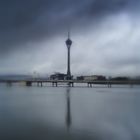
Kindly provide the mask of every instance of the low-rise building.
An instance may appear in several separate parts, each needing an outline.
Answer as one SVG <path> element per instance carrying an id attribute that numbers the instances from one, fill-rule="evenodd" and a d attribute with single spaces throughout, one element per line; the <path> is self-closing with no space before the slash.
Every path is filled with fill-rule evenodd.
<path id="1" fill-rule="evenodd" d="M 56 73 L 50 76 L 50 80 L 66 80 L 67 76 L 66 74 L 60 73 Z"/>
<path id="2" fill-rule="evenodd" d="M 89 81 L 102 80 L 100 81 L 105 80 L 106 80 L 106 77 L 101 75 L 93 75 L 89 76 L 81 76 L 77 77 L 77 80 L 84 80 L 87 81 L 85 80 Z"/>

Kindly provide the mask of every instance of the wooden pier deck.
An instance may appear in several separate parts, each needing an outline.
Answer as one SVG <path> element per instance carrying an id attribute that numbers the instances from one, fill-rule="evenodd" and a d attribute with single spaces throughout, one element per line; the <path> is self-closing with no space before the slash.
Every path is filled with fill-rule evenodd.
<path id="1" fill-rule="evenodd" d="M 128 85 L 132 87 L 135 85 L 140 85 L 140 81 L 133 80 L 123 81 L 112 81 L 108 80 L 104 81 L 96 81 L 80 80 L 36 80 L 30 79 L 32 80 L 0 80 L 0 83 L 6 83 L 10 85 L 12 85 L 14 83 L 25 83 L 26 86 L 32 86 L 34 84 L 38 85 L 36 86 L 40 86 L 42 87 L 44 83 L 49 83 L 54 87 L 58 87 L 60 85 L 64 84 L 69 86 L 70 87 L 74 87 L 76 83 L 77 84 L 86 84 L 88 88 L 89 87 L 93 87 L 93 85 L 105 85 L 109 88 L 110 88 L 114 85 Z"/>

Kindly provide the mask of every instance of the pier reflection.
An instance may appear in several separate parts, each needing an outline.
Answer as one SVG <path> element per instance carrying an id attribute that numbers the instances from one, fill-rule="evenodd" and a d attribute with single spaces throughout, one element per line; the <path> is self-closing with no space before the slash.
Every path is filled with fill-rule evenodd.
<path id="1" fill-rule="evenodd" d="M 71 110 L 71 101 L 70 92 L 71 88 L 69 87 L 67 87 L 66 92 L 66 122 L 67 130 L 69 131 L 70 128 L 72 123 Z"/>

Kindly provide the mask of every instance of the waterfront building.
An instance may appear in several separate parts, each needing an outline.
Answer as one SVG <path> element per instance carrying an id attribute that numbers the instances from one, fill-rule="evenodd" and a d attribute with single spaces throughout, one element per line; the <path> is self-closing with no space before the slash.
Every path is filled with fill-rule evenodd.
<path id="1" fill-rule="evenodd" d="M 67 78 L 67 74 L 60 73 L 56 73 L 50 76 L 50 80 L 66 80 Z"/>
<path id="2" fill-rule="evenodd" d="M 91 75 L 89 76 L 79 76 L 78 75 L 77 80 L 88 80 L 86 81 L 90 80 L 89 81 L 101 80 L 99 81 L 106 80 L 106 77 L 101 75 Z"/>

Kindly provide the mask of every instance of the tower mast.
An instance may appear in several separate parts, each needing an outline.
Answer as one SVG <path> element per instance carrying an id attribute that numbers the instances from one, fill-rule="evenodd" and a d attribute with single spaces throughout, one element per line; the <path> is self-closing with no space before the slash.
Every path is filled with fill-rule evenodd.
<path id="1" fill-rule="evenodd" d="M 72 40 L 70 38 L 70 31 L 68 31 L 68 39 L 66 40 L 67 52 L 68 53 L 67 56 L 67 80 L 71 80 L 72 79 L 70 67 L 70 49 L 72 44 Z"/>

